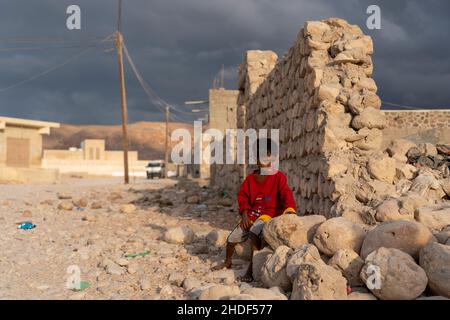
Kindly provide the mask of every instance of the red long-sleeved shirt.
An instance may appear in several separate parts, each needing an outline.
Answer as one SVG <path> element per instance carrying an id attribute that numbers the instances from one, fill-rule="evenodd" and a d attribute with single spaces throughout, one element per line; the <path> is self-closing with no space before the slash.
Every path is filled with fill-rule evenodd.
<path id="1" fill-rule="evenodd" d="M 243 182 L 238 193 L 238 201 L 240 213 L 241 211 L 248 210 L 247 214 L 252 221 L 256 220 L 258 214 L 252 215 L 252 211 L 259 211 L 260 215 L 266 215 L 272 217 L 280 216 L 287 208 L 293 208 L 296 212 L 296 206 L 292 191 L 288 185 L 286 177 L 280 170 L 275 175 L 266 175 L 264 180 L 261 182 L 257 182 L 254 173 L 249 174 Z"/>

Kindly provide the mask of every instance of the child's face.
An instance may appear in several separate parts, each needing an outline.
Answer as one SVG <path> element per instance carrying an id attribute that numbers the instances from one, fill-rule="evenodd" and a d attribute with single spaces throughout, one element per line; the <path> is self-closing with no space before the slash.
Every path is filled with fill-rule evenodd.
<path id="1" fill-rule="evenodd" d="M 267 157 L 263 157 L 259 159 L 258 158 L 257 165 L 260 168 L 267 168 L 271 167 L 272 163 L 271 153 L 270 155 L 269 153 Z"/>

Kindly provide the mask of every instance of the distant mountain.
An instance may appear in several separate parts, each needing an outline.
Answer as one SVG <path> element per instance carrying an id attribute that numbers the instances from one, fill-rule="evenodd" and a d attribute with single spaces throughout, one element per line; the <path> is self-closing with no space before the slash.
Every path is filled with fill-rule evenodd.
<path id="1" fill-rule="evenodd" d="M 106 150 L 122 150 L 122 127 L 119 125 L 106 126 L 100 125 L 78 125 L 62 124 L 60 129 L 52 129 L 50 135 L 44 137 L 44 149 L 68 149 L 72 147 L 80 148 L 81 142 L 86 139 L 106 139 Z M 139 122 L 128 125 L 128 133 L 130 145 L 130 150 L 139 151 L 139 159 L 143 160 L 164 159 L 165 133 L 165 122 Z M 172 131 L 178 128 L 184 128 L 189 130 L 193 135 L 193 126 L 185 123 L 170 123 L 169 127 Z"/>

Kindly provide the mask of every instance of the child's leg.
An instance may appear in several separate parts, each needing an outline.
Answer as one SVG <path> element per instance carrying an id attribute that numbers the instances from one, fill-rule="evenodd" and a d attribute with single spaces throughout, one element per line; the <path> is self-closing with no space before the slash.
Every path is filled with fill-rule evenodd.
<path id="1" fill-rule="evenodd" d="M 231 268 L 232 264 L 232 259 L 236 245 L 237 245 L 237 243 L 233 243 L 227 242 L 226 250 L 226 254 L 225 261 L 222 263 L 212 268 L 213 271 L 220 270 L 226 268 L 228 269 Z"/>
<path id="2" fill-rule="evenodd" d="M 261 250 L 261 243 L 262 245 L 261 239 L 262 231 L 264 226 L 264 222 L 260 220 L 257 220 L 254 224 L 250 230 L 249 234 L 249 238 L 251 242 L 251 252 L 250 257 L 254 257 L 253 256 L 254 251 L 258 251 Z M 249 264 L 248 268 L 244 276 L 239 277 L 238 281 L 245 282 L 252 282 L 253 280 L 253 266 L 252 259 Z"/>
<path id="3" fill-rule="evenodd" d="M 232 264 L 232 259 L 235 249 L 236 245 L 247 240 L 248 238 L 249 232 L 247 231 L 242 230 L 242 228 L 238 224 L 233 231 L 230 234 L 227 239 L 226 254 L 225 261 L 222 263 L 218 265 L 213 267 L 212 270 L 216 271 L 225 268 L 231 268 Z"/>

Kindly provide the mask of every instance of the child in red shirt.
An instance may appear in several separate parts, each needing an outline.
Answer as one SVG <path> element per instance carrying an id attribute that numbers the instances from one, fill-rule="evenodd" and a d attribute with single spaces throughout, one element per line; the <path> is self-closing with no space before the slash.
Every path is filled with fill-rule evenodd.
<path id="1" fill-rule="evenodd" d="M 241 221 L 229 235 L 227 241 L 226 255 L 225 262 L 213 268 L 215 271 L 224 268 L 231 268 L 234 250 L 237 244 L 245 241 L 250 238 L 252 246 L 252 256 L 254 250 L 260 250 L 262 243 L 262 233 L 265 223 L 272 218 L 288 213 L 296 213 L 296 206 L 292 192 L 287 183 L 287 180 L 284 174 L 273 167 L 273 160 L 271 157 L 271 139 L 261 139 L 257 141 L 258 169 L 248 175 L 242 184 L 238 193 L 239 212 L 241 216 Z M 251 262 L 245 275 L 238 280 L 246 282 L 253 282 L 252 269 L 252 264 Z M 259 147 L 262 143 L 266 143 L 268 158 L 259 158 Z"/>

